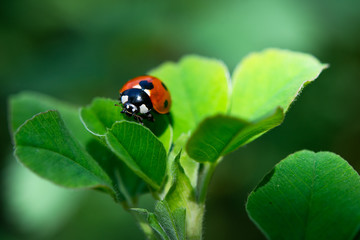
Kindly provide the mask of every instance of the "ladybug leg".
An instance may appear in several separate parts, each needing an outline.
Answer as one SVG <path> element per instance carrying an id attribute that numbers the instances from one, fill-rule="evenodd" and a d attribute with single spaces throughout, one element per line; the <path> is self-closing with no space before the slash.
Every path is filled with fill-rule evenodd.
<path id="1" fill-rule="evenodd" d="M 133 115 L 134 119 L 138 121 L 142 126 L 143 124 L 142 117 L 137 115 Z"/>
<path id="2" fill-rule="evenodd" d="M 152 122 L 154 122 L 154 119 L 152 114 L 150 113 L 146 113 L 148 114 L 145 114 L 146 119 Z"/>

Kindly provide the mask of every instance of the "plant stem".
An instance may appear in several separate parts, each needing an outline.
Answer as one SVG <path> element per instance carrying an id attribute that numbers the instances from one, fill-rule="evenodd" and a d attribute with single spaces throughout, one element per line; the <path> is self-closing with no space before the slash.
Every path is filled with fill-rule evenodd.
<path id="1" fill-rule="evenodd" d="M 205 208 L 205 204 L 193 202 L 189 202 L 188 205 L 188 210 L 187 208 L 189 214 L 187 217 L 187 230 L 186 228 L 187 235 L 187 239 L 190 240 L 201 240 L 202 238 L 202 231 L 204 212 Z"/>
<path id="2" fill-rule="evenodd" d="M 198 185 L 198 203 L 200 204 L 204 204 L 206 199 L 207 190 L 215 169 L 218 164 L 222 159 L 223 158 L 219 158 L 216 162 L 212 163 L 206 162 L 204 165 Z"/>

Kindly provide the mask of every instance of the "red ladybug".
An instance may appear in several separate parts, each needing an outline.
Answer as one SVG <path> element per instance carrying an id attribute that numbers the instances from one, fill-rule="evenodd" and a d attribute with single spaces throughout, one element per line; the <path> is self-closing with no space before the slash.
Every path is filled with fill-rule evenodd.
<path id="1" fill-rule="evenodd" d="M 137 119 L 141 124 L 144 117 L 150 121 L 154 121 L 151 111 L 154 109 L 155 111 L 161 114 L 165 114 L 169 112 L 171 105 L 171 97 L 169 92 L 167 88 L 163 82 L 157 78 L 152 76 L 139 76 L 128 81 L 119 91 L 120 95 L 119 99 L 120 103 L 123 107 L 121 113 L 124 113 L 129 116 L 133 116 L 136 120 Z"/>

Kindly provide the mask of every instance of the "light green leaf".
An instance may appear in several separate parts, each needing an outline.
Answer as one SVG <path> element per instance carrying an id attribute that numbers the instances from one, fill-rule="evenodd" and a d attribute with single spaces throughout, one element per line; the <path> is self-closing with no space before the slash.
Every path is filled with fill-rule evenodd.
<path id="1" fill-rule="evenodd" d="M 191 208 L 187 204 L 191 201 L 195 201 L 195 192 L 193 188 L 189 179 L 184 172 L 184 171 L 180 164 L 181 153 L 180 151 L 174 160 L 171 171 L 172 172 L 171 176 L 173 177 L 172 181 L 172 185 L 170 189 L 165 198 L 170 207 L 174 210 L 180 207 L 187 209 Z"/>
<path id="2" fill-rule="evenodd" d="M 228 87 L 228 71 L 226 67 L 221 61 L 197 56 L 186 56 L 177 63 L 168 62 L 155 69 L 150 71 L 150 75 L 156 76 L 164 82 L 170 91 L 172 98 L 171 116 L 173 121 L 174 141 L 183 133 L 186 133 L 192 130 L 205 118 L 214 114 L 226 112 L 229 104 L 228 97 L 229 88 Z"/>
<path id="3" fill-rule="evenodd" d="M 115 123 L 108 131 L 105 136 L 106 138 L 106 142 L 113 152 L 116 155 L 133 171 L 146 182 L 156 189 L 159 189 L 165 177 L 166 165 L 166 152 L 163 145 L 150 130 L 136 123 L 121 121 Z"/>
<path id="4" fill-rule="evenodd" d="M 189 156 L 200 162 L 214 162 L 221 157 L 231 152 L 253 140 L 272 128 L 280 124 L 283 119 L 283 114 L 281 109 L 277 109 L 277 111 L 271 115 L 255 123 L 249 123 L 238 118 L 222 115 L 217 115 L 213 117 L 210 117 L 204 120 L 192 135 L 189 140 L 186 147 Z"/>
<path id="5" fill-rule="evenodd" d="M 286 112 L 291 104 L 301 91 L 304 86 L 318 77 L 322 70 L 328 66 L 326 64 L 322 64 L 315 58 L 308 54 L 276 49 L 269 49 L 259 53 L 252 53 L 241 62 L 236 68 L 232 77 L 233 85 L 231 111 L 231 115 L 236 116 L 251 122 L 271 113 L 275 108 L 280 107 Z"/>
<path id="6" fill-rule="evenodd" d="M 173 171 L 174 170 L 172 165 L 178 155 L 180 156 L 179 162 L 186 175 L 189 179 L 191 183 L 191 185 L 195 188 L 197 183 L 198 177 L 199 163 L 194 160 L 194 159 L 190 158 L 186 152 L 181 150 L 185 148 L 187 141 L 188 143 L 189 136 L 188 134 L 182 134 L 177 140 L 174 145 L 171 152 L 170 153 L 168 159 L 172 162 L 168 163 L 170 171 L 169 175 L 172 175 Z"/>
<path id="7" fill-rule="evenodd" d="M 246 208 L 250 217 L 269 239 L 344 239 L 353 239 L 360 227 L 360 177 L 356 171 L 343 159 L 338 155 L 328 152 L 320 152 L 316 153 L 309 151 L 300 151 L 284 159 L 269 173 L 249 196 Z"/>
<path id="8" fill-rule="evenodd" d="M 115 106 L 115 104 L 119 104 L 119 101 L 103 98 L 95 98 L 89 106 L 80 109 L 81 120 L 88 131 L 97 136 L 104 137 L 108 129 L 117 121 L 126 120 L 131 121 L 135 121 L 134 119 L 127 116 L 121 113 L 121 106 Z M 172 129 L 169 122 L 168 115 L 153 113 L 155 121 L 151 122 L 144 120 L 144 125 L 150 129 L 160 140 L 164 145 L 167 151 L 169 151 L 172 140 Z"/>
<path id="9" fill-rule="evenodd" d="M 21 93 L 11 96 L 9 100 L 9 109 L 10 123 L 12 132 L 15 132 L 17 128 L 23 124 L 27 120 L 34 116 L 36 114 L 50 110 L 58 110 L 60 113 L 65 123 L 69 130 L 80 142 L 84 146 L 93 137 L 86 130 L 83 126 L 79 118 L 78 107 L 58 100 L 48 96 L 39 93 L 31 92 L 21 92 Z"/>
<path id="10" fill-rule="evenodd" d="M 58 112 L 56 111 L 50 111 L 41 113 L 26 121 L 23 125 L 19 127 L 15 134 L 15 156 L 27 167 L 42 177 L 62 186 L 73 188 L 96 188 L 104 190 L 114 196 L 115 195 L 110 178 L 102 169 L 98 164 L 83 148 L 76 139 L 74 139 L 66 127 Z"/>

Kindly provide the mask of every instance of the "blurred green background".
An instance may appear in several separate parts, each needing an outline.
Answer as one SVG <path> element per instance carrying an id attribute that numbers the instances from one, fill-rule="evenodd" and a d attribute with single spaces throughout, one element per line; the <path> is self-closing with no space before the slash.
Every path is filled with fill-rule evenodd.
<path id="1" fill-rule="evenodd" d="M 289 1 L 285 0 L 229 1 L 202 0 L 198 1 L 174 1 L 58 0 L 2 0 L 0 4 L 0 92 L 1 116 L 0 135 L 1 139 L 0 184 L 0 239 L 110 239 L 144 239 L 131 217 L 104 194 L 93 191 L 75 191 L 60 188 L 40 179 L 17 163 L 12 156 L 12 147 L 7 126 L 7 96 L 23 90 L 35 90 L 79 105 L 87 105 L 94 96 L 117 98 L 118 90 L 126 80 L 144 73 L 167 60 L 177 61 L 181 56 L 191 53 L 222 59 L 232 71 L 237 63 L 248 53 L 270 47 L 278 47 L 311 53 L 331 66 L 316 81 L 308 86 L 290 109 L 283 124 L 254 142 L 225 158 L 216 171 L 208 195 L 205 223 L 205 239 L 265 239 L 247 217 L 244 207 L 247 195 L 268 171 L 279 161 L 294 152 L 303 149 L 332 151 L 342 156 L 359 172 L 360 168 L 360 93 L 360 1 L 317 0 Z M 145 196 L 141 202 L 142 206 L 152 207 L 150 196 Z"/>

